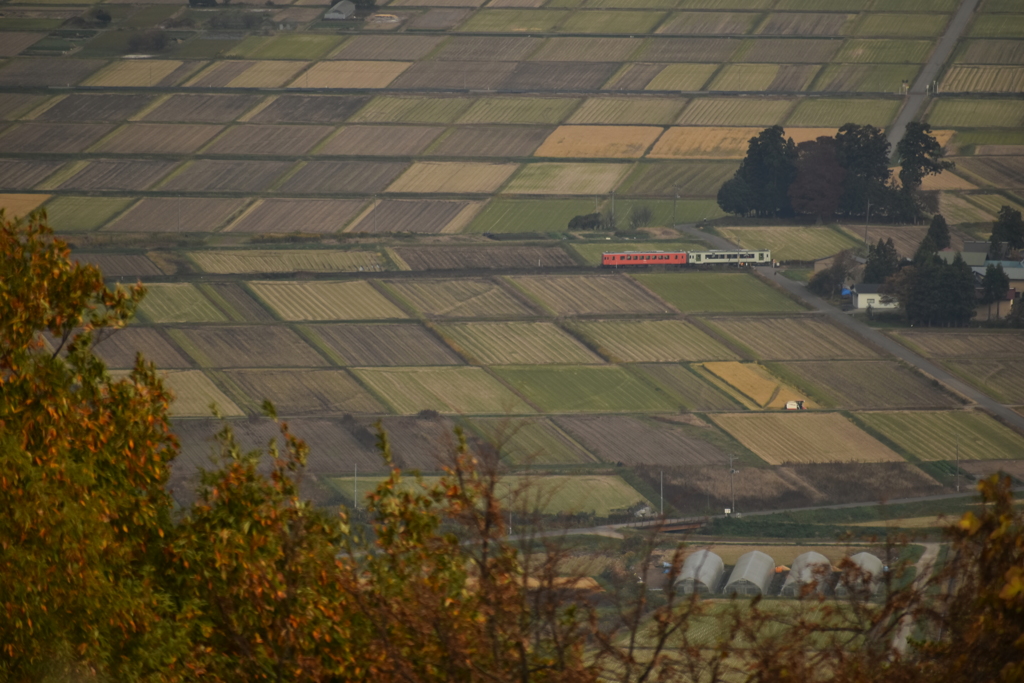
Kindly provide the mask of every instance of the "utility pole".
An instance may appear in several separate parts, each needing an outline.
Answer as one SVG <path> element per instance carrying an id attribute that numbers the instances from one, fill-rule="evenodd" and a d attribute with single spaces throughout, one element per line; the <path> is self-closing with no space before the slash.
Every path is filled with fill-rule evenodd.
<path id="1" fill-rule="evenodd" d="M 731 511 L 731 515 L 736 513 L 735 503 L 734 484 L 734 476 L 737 471 L 733 466 L 733 461 L 735 456 L 731 455 L 729 456 L 730 472 L 730 491 L 732 504 Z"/>
<path id="2" fill-rule="evenodd" d="M 679 197 L 679 187 L 677 184 L 674 188 L 673 213 L 672 215 L 673 219 L 673 227 L 674 229 L 677 222 L 676 217 L 676 208 Z"/>
<path id="3" fill-rule="evenodd" d="M 660 479 L 660 492 L 661 500 L 660 513 L 662 518 L 664 518 L 664 480 L 663 471 L 662 469 Z"/>
<path id="4" fill-rule="evenodd" d="M 377 234 L 377 198 L 374 194 L 373 201 L 373 208 L 372 212 L 374 219 L 373 228 L 374 226 L 374 233 Z"/>

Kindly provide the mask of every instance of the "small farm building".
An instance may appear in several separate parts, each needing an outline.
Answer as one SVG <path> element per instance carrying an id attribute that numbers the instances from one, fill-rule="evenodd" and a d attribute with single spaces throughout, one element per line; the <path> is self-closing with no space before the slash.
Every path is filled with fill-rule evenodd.
<path id="1" fill-rule="evenodd" d="M 859 576 L 848 578 L 848 585 L 841 579 L 836 589 L 836 596 L 842 598 L 848 597 L 853 592 L 867 597 L 874 596 L 880 588 L 883 571 L 883 563 L 879 558 L 869 552 L 862 552 L 848 558 L 859 569 Z"/>
<path id="2" fill-rule="evenodd" d="M 351 18 L 355 14 L 356 6 L 351 0 L 342 0 L 340 2 L 331 7 L 324 16 L 324 20 L 346 20 Z"/>
<path id="3" fill-rule="evenodd" d="M 787 597 L 797 597 L 805 585 L 816 583 L 816 590 L 820 592 L 824 591 L 828 575 L 831 571 L 831 563 L 827 558 L 819 553 L 811 551 L 800 555 L 794 559 L 789 573 L 782 587 L 781 594 Z"/>
<path id="4" fill-rule="evenodd" d="M 753 596 L 766 593 L 774 576 L 776 565 L 772 557 L 760 551 L 755 550 L 741 556 L 733 569 L 725 588 L 725 594 L 733 594 Z"/>
<path id="5" fill-rule="evenodd" d="M 724 563 L 720 556 L 707 549 L 703 549 L 690 554 L 683 563 L 679 579 L 677 583 L 684 594 L 689 594 L 696 592 L 703 594 L 713 594 L 717 591 L 724 573 Z"/>
<path id="6" fill-rule="evenodd" d="M 859 283 L 852 290 L 854 307 L 861 310 L 867 309 L 869 306 L 873 309 L 894 309 L 898 307 L 898 303 L 895 299 L 887 302 L 883 302 L 881 293 L 879 291 L 880 285 L 876 284 Z"/>

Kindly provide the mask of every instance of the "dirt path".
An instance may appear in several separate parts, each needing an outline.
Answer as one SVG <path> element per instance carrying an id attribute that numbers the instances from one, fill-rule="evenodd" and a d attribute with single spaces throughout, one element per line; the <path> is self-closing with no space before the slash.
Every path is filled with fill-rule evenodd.
<path id="1" fill-rule="evenodd" d="M 981 0 L 963 0 L 929 59 L 910 88 L 900 112 L 890 128 L 887 137 L 894 150 L 897 143 L 902 137 L 908 123 L 914 120 L 929 100 L 928 87 L 937 77 L 941 69 L 951 54 Z"/>
<path id="2" fill-rule="evenodd" d="M 926 549 L 915 565 L 917 572 L 913 582 L 919 590 L 926 583 L 934 568 L 940 545 L 936 543 L 921 543 Z M 909 636 L 913 627 L 913 620 L 909 615 L 903 617 L 894 635 L 893 648 L 901 655 L 905 653 Z"/>

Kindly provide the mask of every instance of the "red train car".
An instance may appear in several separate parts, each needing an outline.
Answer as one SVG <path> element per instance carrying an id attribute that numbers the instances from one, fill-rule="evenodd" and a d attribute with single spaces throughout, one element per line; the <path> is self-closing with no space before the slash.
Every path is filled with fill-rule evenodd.
<path id="1" fill-rule="evenodd" d="M 603 253 L 602 258 L 602 266 L 609 267 L 619 267 L 653 265 L 686 265 L 688 261 L 688 253 L 684 251 L 676 252 L 625 252 Z"/>

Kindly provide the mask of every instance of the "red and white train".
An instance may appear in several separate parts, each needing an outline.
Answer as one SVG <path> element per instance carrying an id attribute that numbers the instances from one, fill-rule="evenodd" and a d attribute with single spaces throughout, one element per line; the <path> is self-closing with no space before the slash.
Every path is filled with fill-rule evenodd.
<path id="1" fill-rule="evenodd" d="M 687 266 L 724 264 L 742 266 L 769 265 L 773 263 L 770 250 L 712 250 L 710 251 L 685 251 L 605 252 L 602 256 L 602 267 L 636 267 L 656 265 Z"/>

